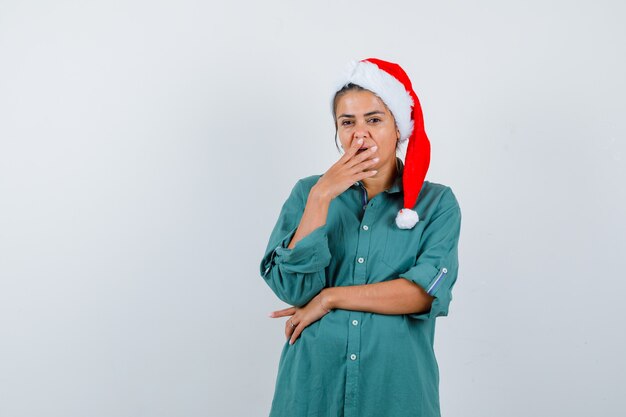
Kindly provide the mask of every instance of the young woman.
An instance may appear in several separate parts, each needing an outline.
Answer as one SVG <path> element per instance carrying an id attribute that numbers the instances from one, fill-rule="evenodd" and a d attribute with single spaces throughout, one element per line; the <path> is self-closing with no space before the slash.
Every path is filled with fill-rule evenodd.
<path id="1" fill-rule="evenodd" d="M 271 313 L 271 317 L 289 317 L 285 329 L 287 339 L 281 353 L 270 417 L 440 417 L 438 367 L 433 347 L 436 317 L 447 315 L 458 270 L 458 245 L 461 217 L 459 205 L 450 187 L 424 180 L 430 160 L 430 144 L 425 133 L 421 108 L 407 75 L 398 64 L 370 58 L 352 64 L 336 89 L 331 105 L 337 133 L 345 153 L 324 174 L 308 176 L 297 181 L 281 210 L 260 265 L 261 275 L 279 299 L 293 306 Z M 409 140 L 404 163 L 396 154 L 399 143 Z"/>

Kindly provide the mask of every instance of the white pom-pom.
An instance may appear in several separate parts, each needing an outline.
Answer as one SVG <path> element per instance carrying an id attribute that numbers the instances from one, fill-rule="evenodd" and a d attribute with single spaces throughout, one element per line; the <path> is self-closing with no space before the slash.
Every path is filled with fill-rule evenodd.
<path id="1" fill-rule="evenodd" d="M 402 208 L 398 213 L 396 217 L 396 223 L 399 228 L 404 229 L 412 229 L 419 220 L 419 217 L 416 211 L 406 208 Z"/>

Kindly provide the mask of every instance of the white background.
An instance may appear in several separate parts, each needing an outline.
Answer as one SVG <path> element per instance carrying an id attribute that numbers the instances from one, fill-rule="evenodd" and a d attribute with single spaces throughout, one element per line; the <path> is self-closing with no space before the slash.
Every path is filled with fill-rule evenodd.
<path id="1" fill-rule="evenodd" d="M 460 246 L 460 270 L 449 317 L 438 319 L 435 345 L 441 372 L 441 405 L 443 417 L 623 416 L 626 408 L 625 309 L 626 113 L 626 7 L 620 1 L 415 1 L 265 1 L 261 2 L 151 1 L 0 1 L 0 417 L 267 416 L 272 397 L 285 319 L 269 319 L 266 313 L 284 307 L 261 278 L 258 266 L 280 208 L 298 178 L 324 172 L 338 158 L 330 109 L 331 85 L 349 60 L 376 57 L 400 63 L 410 75 L 421 101 L 433 153 L 427 180 L 451 186 L 460 202 L 463 218 Z"/>

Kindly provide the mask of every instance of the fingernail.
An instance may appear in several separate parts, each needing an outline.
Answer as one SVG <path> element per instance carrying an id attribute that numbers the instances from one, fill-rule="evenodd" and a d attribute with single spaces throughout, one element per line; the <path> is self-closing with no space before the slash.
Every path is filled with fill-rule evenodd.
<path id="1" fill-rule="evenodd" d="M 271 312 L 269 313 L 268 314 L 269 317 L 273 317 L 273 312 Z"/>
<path id="2" fill-rule="evenodd" d="M 377 146 L 373 146 L 371 149 L 373 151 L 375 151 L 379 148 Z"/>
<path id="3" fill-rule="evenodd" d="M 363 138 L 361 138 L 357 140 L 357 143 L 361 144 L 363 142 Z"/>
<path id="4" fill-rule="evenodd" d="M 292 339 L 291 341 L 290 339 L 289 344 L 292 345 L 293 343 Z"/>

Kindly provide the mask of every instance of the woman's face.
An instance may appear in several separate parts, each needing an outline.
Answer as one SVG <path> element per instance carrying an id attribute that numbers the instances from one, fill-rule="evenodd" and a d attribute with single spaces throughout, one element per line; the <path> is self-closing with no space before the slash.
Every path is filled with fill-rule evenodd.
<path id="1" fill-rule="evenodd" d="M 381 159 L 371 168 L 379 168 L 391 163 L 395 168 L 396 144 L 400 134 L 396 126 L 394 117 L 379 97 L 367 90 L 351 90 L 341 95 L 337 102 L 336 109 L 336 120 L 339 139 L 344 149 L 349 149 L 353 140 L 363 137 L 364 141 L 360 148 L 369 148 L 376 145 L 379 149 L 374 153 Z"/>

